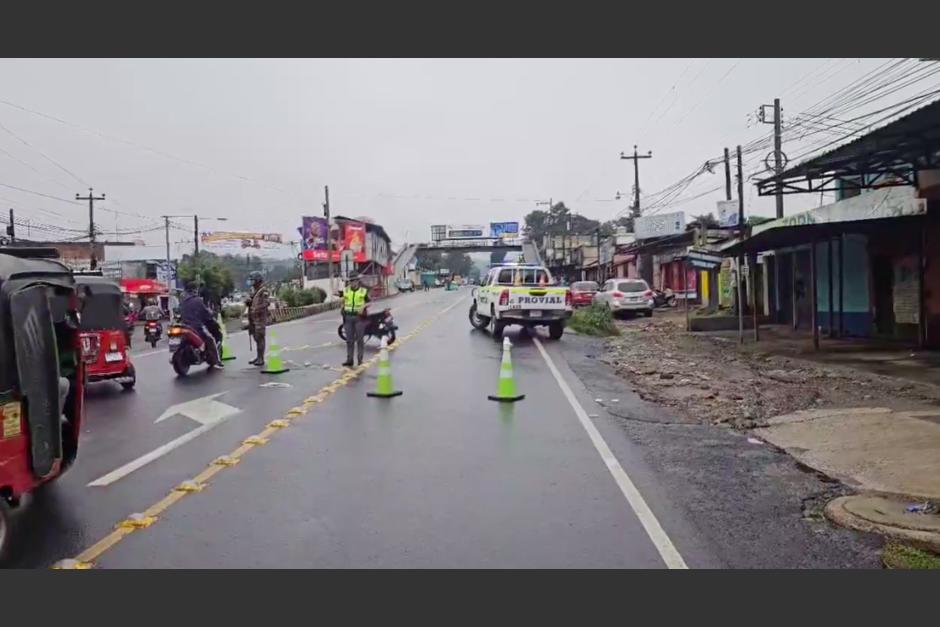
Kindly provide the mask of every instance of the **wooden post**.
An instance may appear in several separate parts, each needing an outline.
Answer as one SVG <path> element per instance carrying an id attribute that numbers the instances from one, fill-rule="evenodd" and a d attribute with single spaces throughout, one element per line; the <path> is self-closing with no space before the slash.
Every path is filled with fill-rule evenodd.
<path id="1" fill-rule="evenodd" d="M 838 261 L 839 265 L 838 274 L 839 290 L 838 294 L 839 298 L 839 337 L 845 336 L 844 321 L 844 260 L 845 234 L 841 234 L 839 241 L 839 254 Z"/>
<path id="2" fill-rule="evenodd" d="M 683 273 L 683 290 L 685 294 L 685 306 L 686 328 L 687 333 L 691 331 L 689 304 L 688 281 L 688 262 L 686 258 L 682 263 Z"/>
<path id="3" fill-rule="evenodd" d="M 750 256 L 749 264 L 750 272 L 750 286 L 753 293 L 753 303 L 752 307 L 753 327 L 754 341 L 759 342 L 758 305 L 757 292 L 756 288 L 757 282 L 757 272 L 756 253 Z"/>
<path id="4" fill-rule="evenodd" d="M 797 256 L 798 254 L 797 249 L 793 249 L 790 254 L 791 260 L 791 295 L 792 317 L 792 329 L 796 330 L 798 327 L 798 306 L 797 304 L 798 296 L 796 287 L 797 283 L 797 273 L 798 265 Z"/>
<path id="5" fill-rule="evenodd" d="M 918 239 L 919 246 L 918 265 L 918 346 L 923 349 L 927 340 L 925 314 L 924 281 L 925 267 L 926 263 L 925 256 L 927 233 L 926 224 L 921 229 L 921 235 Z"/>
<path id="6" fill-rule="evenodd" d="M 836 333 L 834 322 L 834 282 L 833 259 L 833 239 L 831 236 L 827 238 L 827 272 L 828 276 L 827 280 L 828 296 L 828 333 L 830 338 L 834 338 Z"/>
<path id="7" fill-rule="evenodd" d="M 817 311 L 818 307 L 817 298 L 817 273 L 816 250 L 816 240 L 814 236 L 810 243 L 810 271 L 811 309 L 811 319 L 813 339 L 813 346 L 814 350 L 818 350 L 819 346 L 819 335 L 818 316 Z"/>
<path id="8" fill-rule="evenodd" d="M 739 321 L 739 344 L 744 344 L 744 322 L 744 304 L 742 290 L 743 276 L 743 262 L 742 264 L 743 254 L 739 254 L 736 258 L 736 277 L 737 297 L 736 301 Z"/>

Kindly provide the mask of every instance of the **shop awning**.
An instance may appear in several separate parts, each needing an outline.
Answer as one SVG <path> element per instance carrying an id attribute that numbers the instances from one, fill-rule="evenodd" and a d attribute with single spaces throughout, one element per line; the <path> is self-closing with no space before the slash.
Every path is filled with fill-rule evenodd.
<path id="1" fill-rule="evenodd" d="M 807 193 L 853 189 L 860 190 L 896 186 L 917 186 L 917 171 L 940 168 L 940 100 L 937 100 L 866 134 L 784 171 L 778 175 L 761 180 L 756 184 L 760 196 L 775 195 L 779 189 L 782 194 Z"/>
<path id="2" fill-rule="evenodd" d="M 168 293 L 166 285 L 158 281 L 151 279 L 122 279 L 120 282 L 121 291 L 125 293 L 134 295 L 143 294 L 164 294 Z"/>
<path id="3" fill-rule="evenodd" d="M 915 189 L 911 187 L 898 187 L 876 190 L 810 210 L 754 226 L 749 236 L 741 242 L 731 241 L 718 248 L 726 257 L 746 252 L 751 253 L 807 244 L 814 238 L 824 238 L 843 233 L 876 233 L 883 229 L 886 222 L 910 221 L 922 218 L 927 212 L 927 200 L 918 197 Z"/>

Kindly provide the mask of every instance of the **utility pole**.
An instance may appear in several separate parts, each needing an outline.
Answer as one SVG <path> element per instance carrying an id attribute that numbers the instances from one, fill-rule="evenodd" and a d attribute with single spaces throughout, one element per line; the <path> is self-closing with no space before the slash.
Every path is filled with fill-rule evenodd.
<path id="1" fill-rule="evenodd" d="M 10 239 L 10 244 L 15 244 L 15 230 L 14 215 L 14 211 L 11 207 L 9 210 L 9 223 L 6 230 L 7 234 Z"/>
<path id="2" fill-rule="evenodd" d="M 731 168 L 729 150 L 726 146 L 724 149 L 725 181 L 726 193 L 726 200 L 732 200 L 732 189 Z"/>
<path id="3" fill-rule="evenodd" d="M 199 238 L 198 215 L 194 215 L 194 256 L 198 258 L 199 250 Z"/>
<path id="4" fill-rule="evenodd" d="M 170 219 L 168 216 L 164 216 L 165 222 L 165 232 L 166 254 L 166 266 L 167 288 L 169 289 L 170 285 L 171 269 L 171 261 L 170 238 L 169 233 Z"/>
<path id="5" fill-rule="evenodd" d="M 737 147 L 737 170 L 738 202 L 739 206 L 738 219 L 738 233 L 739 245 L 743 244 L 744 236 L 744 213 L 743 180 L 742 152 L 740 144 Z M 742 288 L 743 278 L 743 254 L 739 252 L 737 259 L 737 275 L 736 279 L 737 289 L 737 303 L 739 322 L 739 343 L 743 344 L 744 340 L 743 328 L 744 310 L 744 305 Z"/>
<path id="6" fill-rule="evenodd" d="M 332 231 L 330 221 L 329 190 L 328 186 L 325 186 L 325 202 L 323 203 L 324 215 L 327 225 L 327 246 L 328 268 L 328 280 L 330 295 L 331 298 L 334 293 L 333 275 L 332 244 Z"/>
<path id="7" fill-rule="evenodd" d="M 645 155 L 638 155 L 637 146 L 634 144 L 634 152 L 632 156 L 624 154 L 622 151 L 619 158 L 624 159 L 633 160 L 635 173 L 635 187 L 634 192 L 635 196 L 634 205 L 632 213 L 633 217 L 635 218 L 640 216 L 640 196 L 639 173 L 638 165 L 639 159 L 645 159 L 652 158 L 652 152 L 650 151 Z"/>
<path id="8" fill-rule="evenodd" d="M 759 111 L 758 117 L 760 122 L 767 124 L 773 124 L 774 128 L 774 174 L 779 175 L 783 169 L 783 154 L 781 148 L 781 128 L 782 118 L 779 98 L 775 98 L 773 105 L 762 105 Z M 778 219 L 783 217 L 783 196 L 781 187 L 778 183 L 775 196 L 776 204 L 776 216 Z M 773 120 L 767 120 L 766 109 L 773 106 Z"/>
<path id="9" fill-rule="evenodd" d="M 90 269 L 94 271 L 97 267 L 97 260 L 95 250 L 96 237 L 94 219 L 94 200 L 105 200 L 105 194 L 103 193 L 98 197 L 94 196 L 92 187 L 88 189 L 89 192 L 87 197 L 83 197 L 76 193 L 76 200 L 87 200 L 89 203 L 89 228 L 90 250 Z"/>

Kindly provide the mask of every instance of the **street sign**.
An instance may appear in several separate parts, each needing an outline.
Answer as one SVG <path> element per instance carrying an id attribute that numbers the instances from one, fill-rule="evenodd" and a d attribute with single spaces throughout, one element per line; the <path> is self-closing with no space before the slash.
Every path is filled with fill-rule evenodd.
<path id="1" fill-rule="evenodd" d="M 342 251 L 340 259 L 340 269 L 341 275 L 344 280 L 347 279 L 351 272 L 355 270 L 354 252 L 348 249 Z"/>
<path id="2" fill-rule="evenodd" d="M 637 239 L 643 239 L 680 234 L 685 231 L 685 213 L 680 211 L 667 214 L 657 214 L 646 216 L 636 218 L 634 222 L 634 231 Z"/>

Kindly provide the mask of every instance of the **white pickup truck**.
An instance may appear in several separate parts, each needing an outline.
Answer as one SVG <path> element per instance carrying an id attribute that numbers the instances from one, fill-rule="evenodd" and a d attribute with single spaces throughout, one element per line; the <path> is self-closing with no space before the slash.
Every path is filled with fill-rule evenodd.
<path id="1" fill-rule="evenodd" d="M 492 268 L 478 287 L 473 289 L 473 300 L 469 314 L 471 325 L 479 329 L 489 328 L 496 339 L 500 338 L 506 326 L 514 324 L 529 328 L 547 325 L 551 339 L 558 339 L 562 337 L 567 319 L 573 314 L 571 291 L 566 287 L 556 286 L 548 270 L 542 266 L 530 265 L 504 265 Z"/>

